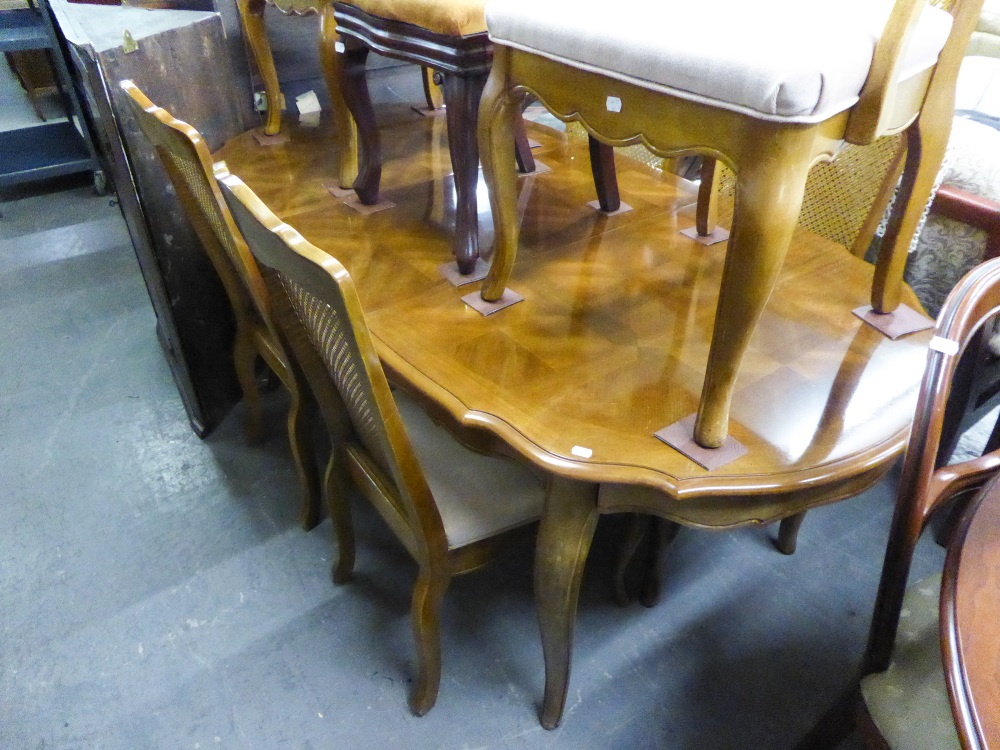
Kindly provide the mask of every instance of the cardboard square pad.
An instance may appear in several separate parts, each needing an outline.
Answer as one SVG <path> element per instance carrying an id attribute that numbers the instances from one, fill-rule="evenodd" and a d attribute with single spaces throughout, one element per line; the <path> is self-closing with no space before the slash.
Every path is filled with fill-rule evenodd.
<path id="1" fill-rule="evenodd" d="M 904 304 L 900 304 L 894 312 L 882 314 L 875 312 L 871 306 L 867 305 L 857 308 L 851 312 L 892 340 L 908 334 L 934 327 L 935 321 L 929 318 Z"/>
<path id="2" fill-rule="evenodd" d="M 686 229 L 680 230 L 680 233 L 690 238 L 703 245 L 710 246 L 729 239 L 729 231 L 721 227 L 717 227 L 708 235 L 699 235 L 695 225 Z"/>
<path id="3" fill-rule="evenodd" d="M 523 296 L 508 288 L 504 290 L 503 294 L 496 302 L 488 302 L 482 299 L 480 292 L 476 291 L 462 297 L 462 301 L 483 315 L 487 316 L 523 300 Z"/>
<path id="4" fill-rule="evenodd" d="M 676 422 L 655 432 L 654 436 L 708 470 L 711 471 L 739 458 L 748 453 L 748 449 L 733 437 L 729 436 L 721 447 L 716 449 L 705 448 L 697 444 L 693 438 L 693 434 L 696 414 L 692 414 Z"/>

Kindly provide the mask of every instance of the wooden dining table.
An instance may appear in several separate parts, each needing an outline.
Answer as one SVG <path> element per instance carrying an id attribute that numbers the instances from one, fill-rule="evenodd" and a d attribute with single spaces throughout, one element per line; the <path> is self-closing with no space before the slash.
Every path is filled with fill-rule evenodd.
<path id="1" fill-rule="evenodd" d="M 528 124 L 542 170 L 519 179 L 520 252 L 509 287 L 525 299 L 486 317 L 461 301 L 480 285 L 452 286 L 438 268 L 449 261 L 454 192 L 442 118 L 421 118 L 401 104 L 379 110 L 386 155 L 382 194 L 396 207 L 363 216 L 326 189 L 336 181 L 330 128 L 290 125 L 288 143 L 263 148 L 247 133 L 215 153 L 285 221 L 342 262 L 354 277 L 380 357 L 392 383 L 416 396 L 437 419 L 471 445 L 511 453 L 543 470 L 551 479 L 536 548 L 535 592 L 544 649 L 546 677 L 542 724 L 552 728 L 560 721 L 568 685 L 577 597 L 590 543 L 600 513 L 646 512 L 686 525 L 712 529 L 768 523 L 863 492 L 885 474 L 906 443 L 931 331 L 889 340 L 850 313 L 869 298 L 873 268 L 838 245 L 799 229 L 742 367 L 733 405 L 731 432 L 748 453 L 711 472 L 654 437 L 656 431 L 694 413 L 698 406 L 726 245 L 703 246 L 677 232 L 694 224 L 695 185 L 620 157 L 618 167 L 621 196 L 632 209 L 607 217 L 587 205 L 594 197 L 586 140 L 542 125 Z M 493 236 L 486 200 L 480 200 L 480 246 L 489 249 Z M 920 307 L 907 288 L 904 302 Z"/>
<path id="2" fill-rule="evenodd" d="M 1000 612 L 1000 481 L 992 481 L 970 504 L 964 513 L 949 549 L 942 582 L 941 620 L 941 639 L 944 646 L 946 678 L 953 713 L 964 750 L 986 750 L 1000 748 Z"/>

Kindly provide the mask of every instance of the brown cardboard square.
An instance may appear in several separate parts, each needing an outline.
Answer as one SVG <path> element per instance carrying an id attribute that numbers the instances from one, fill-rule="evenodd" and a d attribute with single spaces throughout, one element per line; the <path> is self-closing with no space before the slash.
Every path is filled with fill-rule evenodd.
<path id="1" fill-rule="evenodd" d="M 367 215 L 371 214 L 394 207 L 396 205 L 391 201 L 383 199 L 373 205 L 362 204 L 356 195 L 349 195 L 344 197 L 343 204 L 362 214 Z"/>
<path id="2" fill-rule="evenodd" d="M 892 313 L 881 314 L 874 311 L 872 307 L 868 305 L 857 308 L 851 312 L 892 340 L 911 333 L 931 328 L 936 324 L 933 320 L 904 304 L 900 304 L 898 308 Z"/>
<path id="3" fill-rule="evenodd" d="M 487 316 L 523 300 L 523 296 L 507 288 L 496 302 L 488 302 L 482 299 L 480 292 L 476 291 L 462 297 L 462 301 L 483 315 Z"/>
<path id="4" fill-rule="evenodd" d="M 353 188 L 343 188 L 334 182 L 324 182 L 320 184 L 333 196 L 338 199 L 343 199 L 351 195 L 355 194 Z"/>
<path id="5" fill-rule="evenodd" d="M 730 435 L 721 447 L 716 449 L 705 448 L 697 444 L 692 437 L 696 418 L 696 414 L 692 414 L 654 433 L 655 437 L 683 454 L 709 471 L 719 468 L 747 454 L 748 450 L 744 445 Z"/>
<path id="6" fill-rule="evenodd" d="M 281 145 L 289 141 L 289 136 L 283 131 L 273 135 L 267 135 L 262 130 L 258 130 L 253 133 L 254 138 L 261 147 Z"/>
<path id="7" fill-rule="evenodd" d="M 461 286 L 473 282 L 480 281 L 486 277 L 489 271 L 490 264 L 480 258 L 478 258 L 471 274 L 465 275 L 461 274 L 456 261 L 449 262 L 438 266 L 438 272 L 454 286 Z"/>
<path id="8" fill-rule="evenodd" d="M 446 114 L 446 109 L 443 104 L 439 109 L 432 109 L 425 107 L 411 106 L 411 109 L 418 114 L 425 117 L 438 117 Z"/>
<path id="9" fill-rule="evenodd" d="M 699 235 L 695 226 L 680 230 L 680 233 L 690 238 L 703 245 L 710 246 L 729 239 L 729 231 L 717 226 L 709 235 Z"/>
<path id="10" fill-rule="evenodd" d="M 602 211 L 599 200 L 594 200 L 587 203 L 588 206 L 600 212 L 605 216 L 610 217 L 619 215 L 633 210 L 632 206 L 624 202 L 620 202 L 620 206 L 616 211 L 606 212 Z"/>

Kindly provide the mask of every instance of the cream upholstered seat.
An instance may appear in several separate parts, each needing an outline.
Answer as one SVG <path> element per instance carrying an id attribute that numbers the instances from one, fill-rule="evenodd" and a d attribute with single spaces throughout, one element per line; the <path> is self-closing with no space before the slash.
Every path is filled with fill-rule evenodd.
<path id="1" fill-rule="evenodd" d="M 501 0 L 488 3 L 486 13 L 491 40 L 586 70 L 591 70 L 641 86 L 695 101 L 705 102 L 760 118 L 810 123 L 817 122 L 854 105 L 868 76 L 873 54 L 893 6 L 892 0 L 773 0 L 765 6 L 740 0 L 704 0 L 694 3 L 649 3 L 644 0 L 624 0 L 616 4 L 614 13 L 603 12 L 608 5 L 594 0 L 573 3 L 573 13 L 567 13 L 567 3 L 541 0 Z M 952 16 L 939 8 L 927 7 L 920 16 L 911 42 L 901 58 L 900 82 L 934 65 L 951 29 Z M 710 29 L 711 40 L 700 34 L 671 34 L 670 29 Z M 670 44 L 663 44 L 664 33 L 670 34 Z"/>
<path id="2" fill-rule="evenodd" d="M 561 120 L 582 122 L 592 136 L 615 147 L 641 143 L 662 158 L 698 154 L 706 158 L 702 185 L 711 184 L 720 162 L 736 173 L 735 207 L 698 412 L 691 437 L 701 448 L 714 449 L 727 445 L 729 412 L 744 354 L 776 281 L 802 204 L 808 172 L 817 161 L 835 159 L 845 143 L 866 147 L 882 137 L 906 132 L 907 146 L 901 192 L 874 273 L 869 322 L 896 335 L 911 328 L 899 306 L 906 251 L 923 212 L 947 143 L 958 66 L 983 0 L 773 0 L 763 5 L 732 0 L 653 3 L 623 0 L 609 14 L 593 0 L 490 0 L 485 15 L 496 59 L 482 101 L 479 131 L 484 175 L 490 188 L 495 230 L 494 260 L 480 294 L 487 303 L 501 299 L 514 266 L 518 231 L 514 179 L 506 165 L 512 161 L 507 140 L 513 113 L 527 90 Z M 704 237 L 714 201 L 699 200 L 696 232 Z"/>

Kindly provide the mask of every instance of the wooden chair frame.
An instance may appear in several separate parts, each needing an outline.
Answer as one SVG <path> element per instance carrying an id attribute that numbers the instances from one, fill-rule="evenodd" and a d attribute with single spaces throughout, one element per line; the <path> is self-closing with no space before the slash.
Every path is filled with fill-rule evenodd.
<path id="1" fill-rule="evenodd" d="M 658 92 L 506 46 L 496 45 L 493 69 L 482 99 L 479 134 L 484 173 L 490 189 L 495 231 L 495 258 L 481 292 L 483 300 L 496 301 L 503 293 L 513 267 L 517 246 L 516 191 L 512 170 L 506 167 L 513 159 L 510 136 L 516 106 L 526 92 L 539 99 L 558 119 L 581 122 L 593 137 L 617 147 L 640 142 L 660 157 L 674 157 L 697 152 L 725 162 L 737 175 L 735 212 L 694 437 L 702 447 L 721 447 L 728 434 L 729 410 L 739 368 L 754 328 L 776 282 L 798 216 L 808 172 L 815 161 L 834 158 L 843 142 L 864 145 L 883 135 L 905 131 L 908 149 L 899 195 L 876 268 L 871 304 L 878 313 L 891 313 L 898 305 L 908 247 L 926 204 L 946 148 L 954 105 L 955 77 L 969 37 L 978 20 L 982 0 L 957 0 L 952 30 L 935 66 L 896 86 L 896 72 L 925 0 L 897 0 L 875 53 L 868 78 L 855 106 L 816 124 L 772 122 Z M 607 111 L 608 97 L 620 99 L 620 113 Z"/>
<path id="2" fill-rule="evenodd" d="M 432 32 L 419 26 L 374 16 L 349 3 L 335 2 L 332 9 L 343 41 L 336 54 L 342 95 L 358 127 L 360 144 L 358 176 L 353 186 L 362 204 L 372 205 L 378 202 L 382 167 L 381 143 L 367 84 L 365 65 L 369 52 L 373 50 L 385 56 L 425 66 L 441 74 L 456 195 L 456 215 L 452 249 L 461 274 L 471 274 L 479 258 L 477 188 L 479 163 L 478 145 L 475 137 L 480 98 L 492 61 L 492 46 L 485 32 L 461 37 Z M 517 168 L 523 172 L 533 171 L 535 166 L 523 125 L 519 117 L 515 122 Z"/>
<path id="3" fill-rule="evenodd" d="M 891 660 L 913 555 L 919 537 L 934 513 L 956 499 L 964 506 L 983 485 L 1000 471 L 1000 451 L 996 429 L 984 455 L 956 465 L 938 466 L 949 403 L 953 396 L 961 396 L 959 379 L 965 356 L 976 356 L 975 345 L 983 326 L 1000 311 L 1000 258 L 983 263 L 968 273 L 953 290 L 940 313 L 921 385 L 910 441 L 906 449 L 867 646 L 860 670 L 860 677 L 888 669 Z M 867 711 L 856 683 L 796 746 L 800 750 L 817 750 L 836 747 L 851 731 L 852 718 L 870 747 L 886 747 L 885 742 Z"/>
<path id="4" fill-rule="evenodd" d="M 331 101 L 336 150 L 338 185 L 346 190 L 351 187 L 357 175 L 357 136 L 355 124 L 341 94 L 339 61 L 334 52 L 334 48 L 339 39 L 333 14 L 332 0 L 237 0 L 245 36 L 263 81 L 268 101 L 267 115 L 263 130 L 265 135 L 276 135 L 281 131 L 282 101 L 279 82 L 264 22 L 264 13 L 267 5 L 271 4 L 283 13 L 291 15 L 319 14 L 320 18 L 318 45 L 321 65 Z"/>
<path id="5" fill-rule="evenodd" d="M 419 666 L 409 702 L 412 711 L 421 717 L 433 707 L 438 693 L 441 669 L 440 604 L 452 577 L 478 569 L 491 560 L 500 547 L 524 530 L 524 525 L 460 547 L 450 546 L 439 510 L 406 431 L 368 329 L 353 280 L 341 264 L 275 216 L 246 185 L 219 163 L 215 166 L 217 178 L 257 261 L 275 272 L 264 277 L 272 291 L 281 337 L 293 355 L 290 365 L 295 377 L 312 389 L 329 428 L 334 447 L 326 475 L 326 489 L 340 554 L 332 572 L 337 584 L 347 582 L 352 574 L 355 548 L 346 488 L 348 478 L 377 510 L 420 567 L 412 595 L 411 616 Z M 288 282 L 337 314 L 345 353 L 336 366 L 350 370 L 351 392 L 345 394 L 339 388 L 289 297 Z M 382 428 L 375 431 L 376 446 L 364 439 L 348 402 L 361 405 Z"/>
<path id="6" fill-rule="evenodd" d="M 248 439 L 252 442 L 259 440 L 262 429 L 262 410 L 255 366 L 258 358 L 262 359 L 279 378 L 290 394 L 287 429 L 294 465 L 304 493 L 302 524 L 307 530 L 319 523 L 320 493 L 317 467 L 310 443 L 310 424 L 304 399 L 308 395 L 300 389 L 289 368 L 288 358 L 271 321 L 269 296 L 255 262 L 233 221 L 214 179 L 211 155 L 198 130 L 151 102 L 135 84 L 126 80 L 120 84 L 127 95 L 140 128 L 153 145 L 175 189 L 178 198 L 222 283 L 233 310 L 236 326 L 233 354 L 237 377 L 248 409 Z"/>

